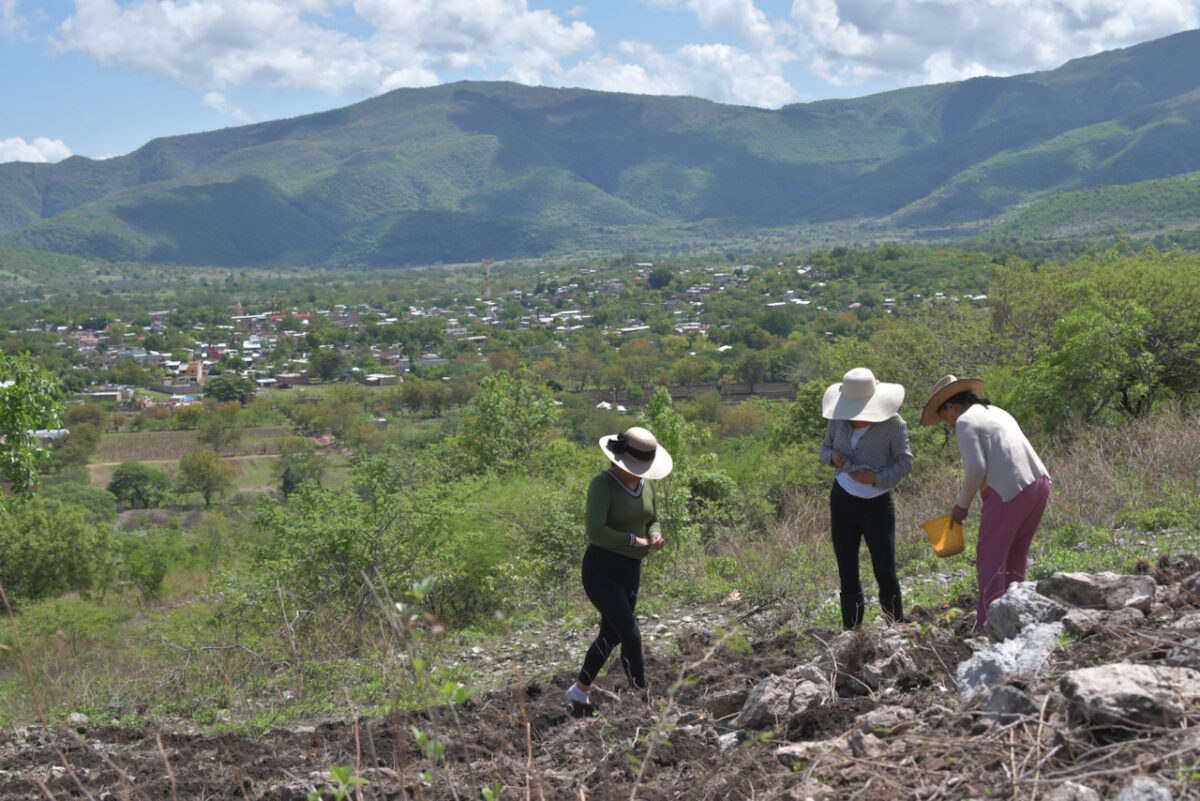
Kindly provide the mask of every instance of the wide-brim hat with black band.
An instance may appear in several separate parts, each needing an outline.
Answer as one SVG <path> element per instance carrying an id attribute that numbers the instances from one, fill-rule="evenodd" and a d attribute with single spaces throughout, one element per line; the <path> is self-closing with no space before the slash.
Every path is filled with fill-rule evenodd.
<path id="1" fill-rule="evenodd" d="M 953 375 L 946 375 L 935 384 L 921 417 L 920 425 L 925 426 L 935 425 L 941 421 L 937 411 L 949 399 L 962 392 L 967 391 L 977 395 L 982 391 L 984 384 L 982 380 L 974 378 L 957 378 Z"/>
<path id="2" fill-rule="evenodd" d="M 897 413 L 905 397 L 905 389 L 901 384 L 879 382 L 868 368 L 852 368 L 844 374 L 843 381 L 829 386 L 824 394 L 822 402 L 822 416 L 827 419 L 873 422 L 885 421 Z"/>
<path id="3" fill-rule="evenodd" d="M 673 468 L 673 459 L 666 449 L 659 445 L 653 434 L 647 429 L 635 426 L 615 435 L 607 435 L 599 439 L 598 443 L 607 458 L 614 464 L 633 475 L 645 479 L 658 479 L 667 476 Z"/>

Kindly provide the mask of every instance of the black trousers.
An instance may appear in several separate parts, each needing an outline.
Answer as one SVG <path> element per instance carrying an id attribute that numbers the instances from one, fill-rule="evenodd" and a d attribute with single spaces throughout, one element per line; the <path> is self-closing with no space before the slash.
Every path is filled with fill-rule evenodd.
<path id="1" fill-rule="evenodd" d="M 591 685 L 618 643 L 621 648 L 620 657 L 623 670 L 633 686 L 640 689 L 646 686 L 641 634 L 634 614 L 640 582 L 640 560 L 626 557 L 590 543 L 585 552 L 582 565 L 582 583 L 587 597 L 601 614 L 599 633 L 588 649 L 578 676 L 579 684 Z"/>
<path id="2" fill-rule="evenodd" d="M 881 605 L 885 614 L 896 621 L 903 620 L 901 592 L 895 566 L 895 513 L 891 492 L 871 499 L 859 498 L 850 494 L 835 480 L 830 495 L 832 543 L 837 562 L 840 581 L 840 599 L 843 627 L 849 629 L 861 624 L 864 616 L 865 598 L 859 575 L 859 552 L 861 541 L 865 540 L 869 551 L 874 575 L 879 588 Z"/>

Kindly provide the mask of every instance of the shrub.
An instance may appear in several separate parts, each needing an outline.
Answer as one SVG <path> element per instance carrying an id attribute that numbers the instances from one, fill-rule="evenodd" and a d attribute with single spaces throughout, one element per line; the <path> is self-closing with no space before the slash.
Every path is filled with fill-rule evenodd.
<path id="1" fill-rule="evenodd" d="M 85 593 L 106 588 L 111 576 L 111 541 L 109 535 L 87 521 L 80 508 L 36 497 L 28 503 L 0 507 L 0 579 L 11 601 L 34 601 L 71 591 Z"/>
<path id="2" fill-rule="evenodd" d="M 170 477 L 165 471 L 136 461 L 126 461 L 119 465 L 114 471 L 106 490 L 119 502 L 130 508 L 148 508 L 158 505 L 163 500 L 170 488 Z"/>

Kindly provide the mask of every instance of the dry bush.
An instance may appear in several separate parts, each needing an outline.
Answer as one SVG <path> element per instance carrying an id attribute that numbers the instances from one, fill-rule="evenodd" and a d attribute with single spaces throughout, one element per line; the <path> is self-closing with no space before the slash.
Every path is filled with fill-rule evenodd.
<path id="1" fill-rule="evenodd" d="M 1092 427 L 1076 430 L 1069 444 L 1042 454 L 1052 475 L 1053 489 L 1046 522 L 1053 526 L 1074 523 L 1103 528 L 1116 527 L 1122 512 L 1178 503 L 1180 496 L 1194 495 L 1200 461 L 1200 412 L 1169 410 L 1148 419 L 1135 421 L 1119 428 Z"/>

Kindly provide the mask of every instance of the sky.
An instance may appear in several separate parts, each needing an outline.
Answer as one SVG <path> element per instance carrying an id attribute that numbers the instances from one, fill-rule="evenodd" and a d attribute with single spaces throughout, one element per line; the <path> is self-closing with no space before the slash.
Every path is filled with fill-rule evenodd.
<path id="1" fill-rule="evenodd" d="M 45 0 L 0 0 L 0 161 L 56 162 L 73 155 L 101 159 L 130 153 L 153 138 L 198 132 L 334 109 L 402 87 L 431 86 L 470 78 L 648 94 L 699 96 L 718 102 L 767 108 L 828 98 L 849 98 L 909 86 L 1052 69 L 1072 59 L 1200 27 L 1200 0 L 846 0 Z"/>

